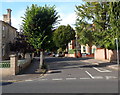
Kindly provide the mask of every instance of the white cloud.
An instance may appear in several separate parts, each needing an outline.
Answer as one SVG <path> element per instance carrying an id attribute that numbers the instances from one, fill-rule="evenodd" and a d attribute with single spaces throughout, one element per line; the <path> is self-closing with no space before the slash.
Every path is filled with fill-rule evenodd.
<path id="1" fill-rule="evenodd" d="M 2 0 L 2 2 L 82 2 L 82 0 Z"/>
<path id="2" fill-rule="evenodd" d="M 22 24 L 22 20 L 21 16 L 24 16 L 24 10 L 21 10 L 23 11 L 18 11 L 20 12 L 16 13 L 17 15 L 11 17 L 12 26 L 18 29 L 19 32 L 20 26 Z"/>
<path id="3" fill-rule="evenodd" d="M 72 14 L 66 14 L 68 15 L 64 14 L 59 15 L 61 16 L 62 20 L 60 23 L 61 25 L 65 25 L 70 24 L 73 28 L 76 20 L 76 14 L 74 13 L 70 13 Z"/>
<path id="4" fill-rule="evenodd" d="M 70 25 L 74 28 L 76 26 L 74 26 L 76 18 L 76 14 L 74 13 L 69 14 L 61 13 L 60 12 L 60 16 L 61 22 L 60 20 L 60 25 L 65 25 L 69 24 Z M 18 14 L 17 12 L 15 16 L 12 16 L 11 20 L 12 24 L 12 26 L 18 29 L 19 32 L 20 26 L 22 24 L 22 20 L 21 16 L 24 16 L 24 10 L 21 10 L 23 11 L 19 11 Z M 0 20 L 2 20 L 2 16 L 1 15 Z"/>
<path id="5" fill-rule="evenodd" d="M 2 20 L 2 16 L 0 16 L 0 20 Z"/>
<path id="6" fill-rule="evenodd" d="M 70 25 L 74 28 L 76 26 L 74 26 L 76 18 L 76 17 L 75 13 L 68 14 L 62 13 L 60 13 L 60 19 L 63 21 L 60 21 L 60 25 L 65 25 L 69 24 Z M 23 16 L 24 12 L 25 11 L 20 11 L 22 12 L 19 12 L 16 16 L 11 18 L 12 22 L 12 26 L 18 29 L 19 31 L 20 27 L 21 23 L 22 23 L 22 19 L 21 16 Z"/>
<path id="7" fill-rule="evenodd" d="M 84 1 L 82 0 L 1 0 L 0 3 L 1 1 L 4 2 L 82 2 Z M 119 0 L 102 0 L 102 2 L 119 2 Z M 101 0 L 85 0 L 84 2 L 101 2 Z"/>
<path id="8" fill-rule="evenodd" d="M 21 16 L 24 16 L 24 10 L 20 10 L 22 11 L 18 11 L 15 15 L 12 14 L 11 18 L 11 22 L 12 26 L 18 29 L 18 31 L 19 31 L 21 23 L 22 23 L 22 19 Z M 3 22 L 3 17 L 1 13 L 0 17 L 0 21 L 1 19 Z"/>
<path id="9" fill-rule="evenodd" d="M 66 13 L 68 14 L 62 12 L 61 9 L 59 9 L 57 8 L 58 11 L 61 11 L 59 13 L 61 21 L 60 20 L 60 25 L 65 25 L 69 24 L 70 25 L 74 28 L 76 26 L 74 26 L 76 18 L 76 16 L 75 12 L 70 13 Z M 17 12 L 16 14 L 12 15 L 11 22 L 12 22 L 12 26 L 18 29 L 19 32 L 20 26 L 22 24 L 22 20 L 21 16 L 24 16 L 25 9 L 22 10 Z M 2 20 L 2 16 L 0 16 L 0 20 Z M 57 24 L 57 26 L 58 26 L 58 25 Z"/>
<path id="10" fill-rule="evenodd" d="M 21 19 L 19 18 L 15 18 L 13 17 L 11 18 L 12 22 L 12 26 L 18 29 L 19 31 L 21 23 Z"/>

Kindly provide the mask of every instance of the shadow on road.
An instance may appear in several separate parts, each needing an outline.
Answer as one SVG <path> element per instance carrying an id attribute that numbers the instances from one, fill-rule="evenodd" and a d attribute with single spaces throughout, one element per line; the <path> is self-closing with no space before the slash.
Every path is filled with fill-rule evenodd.
<path id="1" fill-rule="evenodd" d="M 50 72 L 51 74 L 56 73 L 61 73 L 63 71 L 57 71 L 59 70 L 55 71 L 52 71 Z"/>
<path id="2" fill-rule="evenodd" d="M 58 58 L 54 57 L 49 57 L 51 58 L 48 57 L 44 59 L 46 60 L 45 61 L 50 63 L 55 62 L 56 62 L 60 61 L 58 62 L 63 61 L 74 61 L 85 60 L 94 59 L 92 58 L 86 58 L 88 57 L 84 58 L 73 58 L 61 57 L 56 57 Z"/>
<path id="3" fill-rule="evenodd" d="M 45 59 L 45 61 L 49 66 L 49 70 L 58 70 L 65 69 L 80 68 L 86 68 L 101 67 L 106 67 L 111 65 L 115 65 L 115 63 L 106 62 L 100 63 L 102 62 L 99 63 L 99 61 L 97 62 L 97 60 L 95 60 L 96 62 L 92 61 L 94 62 L 90 62 L 89 60 L 94 58 L 60 58 L 62 57 L 58 58 L 53 57 L 49 58 L 49 57 Z M 87 60 L 85 63 L 84 60 Z M 99 64 L 93 64 L 96 63 L 97 63 Z"/>
<path id="4" fill-rule="evenodd" d="M 0 85 L 1 86 L 9 85 L 13 83 L 14 82 L 1 82 Z"/>

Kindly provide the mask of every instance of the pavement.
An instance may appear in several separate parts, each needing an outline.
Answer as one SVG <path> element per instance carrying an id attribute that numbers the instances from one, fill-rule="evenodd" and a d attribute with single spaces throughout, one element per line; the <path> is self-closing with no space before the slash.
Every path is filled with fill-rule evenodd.
<path id="1" fill-rule="evenodd" d="M 18 82 L 22 81 L 31 80 L 32 78 L 32 80 L 40 77 L 45 76 L 43 75 L 47 72 L 45 71 L 47 70 L 39 69 L 39 63 L 40 65 L 39 58 L 35 58 L 37 59 L 33 59 L 32 63 L 24 70 L 18 74 L 16 75 L 6 76 L 2 76 L 2 80 L 0 80 L 0 82 Z"/>
<path id="2" fill-rule="evenodd" d="M 109 62 L 108 60 L 98 60 L 94 59 L 90 59 L 85 61 L 88 62 L 98 65 L 102 67 L 105 67 L 110 68 L 116 70 L 120 70 L 120 65 L 119 67 L 116 61 Z"/>
<path id="3" fill-rule="evenodd" d="M 28 67 L 23 71 L 19 74 L 18 75 L 8 76 L 3 76 L 1 81 L 0 79 L 0 82 L 15 82 L 24 81 L 28 81 L 33 80 L 37 78 L 43 77 L 46 72 L 46 70 L 39 69 L 39 58 L 35 58 L 32 63 L 31 63 L 29 67 Z M 96 65 L 103 66 L 116 70 L 118 70 L 118 66 L 117 63 L 113 62 L 109 63 L 111 62 L 98 60 L 92 59 L 88 59 L 90 60 L 81 60 L 79 61 L 88 62 Z"/>
<path id="4" fill-rule="evenodd" d="M 106 62 L 108 61 L 103 61 L 103 63 L 99 63 L 99 65 L 105 64 L 106 66 L 106 67 L 116 70 L 120 70 L 120 66 L 118 66 L 117 62 L 108 62 L 110 61 Z"/>
<path id="5" fill-rule="evenodd" d="M 106 62 L 102 62 L 102 61 L 89 58 L 73 58 L 55 57 L 46 57 L 45 62 L 48 66 L 48 70 L 51 72 L 46 73 L 41 79 L 41 77 L 34 79 L 36 80 L 28 79 L 24 80 L 26 81 L 13 83 L 9 82 L 6 82 L 2 83 L 2 92 L 5 93 L 102 93 L 118 93 L 118 75 L 117 70 L 108 69 L 106 66 L 109 66 L 113 64 L 113 63 Z"/>
<path id="6" fill-rule="evenodd" d="M 111 65 L 113 66 L 108 66 L 108 67 L 113 69 L 118 70 L 118 65 Z M 120 66 L 119 69 L 120 71 Z"/>

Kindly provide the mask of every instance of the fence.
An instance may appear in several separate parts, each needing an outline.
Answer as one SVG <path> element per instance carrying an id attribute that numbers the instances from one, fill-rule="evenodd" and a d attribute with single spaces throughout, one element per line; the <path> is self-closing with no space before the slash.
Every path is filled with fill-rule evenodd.
<path id="1" fill-rule="evenodd" d="M 2 73 L 2 75 L 14 75 L 18 74 L 21 70 L 25 69 L 31 62 L 31 58 L 29 54 L 26 54 L 26 56 L 24 60 L 18 60 L 17 56 L 16 55 L 12 55 L 10 56 L 10 60 L 4 61 L 0 61 L 0 70 Z"/>
<path id="2" fill-rule="evenodd" d="M 10 61 L 0 61 L 0 68 L 10 68 Z"/>
<path id="3" fill-rule="evenodd" d="M 18 66 L 24 65 L 27 61 L 28 60 L 24 59 L 22 60 L 18 60 L 17 65 Z"/>

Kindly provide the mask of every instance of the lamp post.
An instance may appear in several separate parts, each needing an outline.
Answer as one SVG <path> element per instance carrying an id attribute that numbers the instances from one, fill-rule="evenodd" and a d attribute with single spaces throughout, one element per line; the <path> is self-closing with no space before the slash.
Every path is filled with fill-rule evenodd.
<path id="1" fill-rule="evenodd" d="M 76 36 L 75 34 L 76 38 L 76 57 L 78 56 L 77 53 L 78 54 L 77 50 L 78 52 L 77 48 L 78 44 L 77 43 L 77 30 L 76 32 Z"/>
<path id="2" fill-rule="evenodd" d="M 119 67 L 119 55 L 118 44 L 118 38 L 115 38 L 116 42 L 117 52 L 117 63 Z"/>

